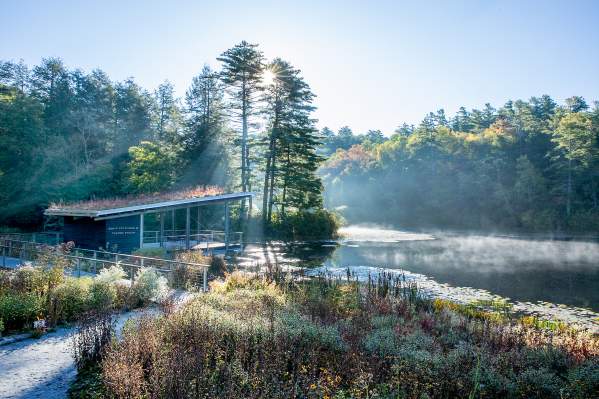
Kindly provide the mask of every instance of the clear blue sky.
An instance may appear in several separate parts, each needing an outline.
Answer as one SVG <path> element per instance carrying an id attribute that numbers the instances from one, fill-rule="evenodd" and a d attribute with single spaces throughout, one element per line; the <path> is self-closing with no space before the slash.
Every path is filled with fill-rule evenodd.
<path id="1" fill-rule="evenodd" d="M 29 65 L 39 63 L 42 57 L 59 56 L 70 67 L 79 67 L 87 71 L 99 67 L 117 81 L 133 76 L 140 85 L 152 90 L 165 79 L 172 80 L 180 96 L 205 62 L 217 67 L 216 56 L 243 39 L 260 44 L 267 57 L 280 56 L 300 68 L 317 95 L 319 125 L 335 129 L 348 124 L 356 133 L 379 128 L 389 135 L 400 122 L 418 123 L 426 113 L 442 107 L 452 115 L 460 105 L 477 108 L 487 102 L 500 106 L 507 100 L 549 94 L 559 101 L 572 95 L 583 95 L 589 103 L 599 99 L 599 1 L 410 1 L 199 1 L 58 1 L 1 0 L 0 59 L 25 60 Z"/>

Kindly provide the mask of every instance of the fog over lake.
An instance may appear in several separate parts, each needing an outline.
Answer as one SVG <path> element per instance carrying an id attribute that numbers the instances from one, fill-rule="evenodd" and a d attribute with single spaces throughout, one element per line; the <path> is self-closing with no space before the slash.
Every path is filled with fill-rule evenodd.
<path id="1" fill-rule="evenodd" d="M 382 270 L 399 273 L 418 282 L 419 286 L 435 295 L 465 302 L 473 300 L 500 297 L 510 300 L 516 309 L 538 314 L 543 317 L 560 318 L 570 321 L 574 318 L 583 317 L 596 328 L 599 309 L 599 243 L 588 241 L 569 241 L 529 239 L 518 237 L 455 234 L 446 232 L 416 233 L 369 226 L 348 226 L 340 230 L 342 237 L 337 243 L 271 246 L 266 250 L 248 247 L 248 252 L 259 259 L 259 263 L 269 259 L 283 265 L 308 266 L 310 274 L 325 273 L 345 275 L 348 269 L 359 278 L 363 279 Z"/>

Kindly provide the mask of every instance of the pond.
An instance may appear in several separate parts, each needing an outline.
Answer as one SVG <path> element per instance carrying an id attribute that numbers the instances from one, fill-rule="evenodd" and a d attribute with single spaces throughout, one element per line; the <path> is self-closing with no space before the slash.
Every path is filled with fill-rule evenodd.
<path id="1" fill-rule="evenodd" d="M 270 262 L 289 268 L 305 268 L 308 274 L 324 273 L 345 276 L 348 270 L 358 278 L 363 279 L 382 270 L 403 275 L 417 282 L 422 289 L 432 295 L 466 303 L 478 299 L 504 298 L 512 303 L 517 310 L 538 315 L 545 318 L 560 319 L 599 331 L 599 242 L 543 240 L 506 236 L 461 235 L 443 232 L 427 234 L 405 232 L 397 230 L 358 226 L 350 226 L 340 230 L 343 238 L 335 242 L 318 243 L 249 245 L 240 265 L 265 265 Z"/>

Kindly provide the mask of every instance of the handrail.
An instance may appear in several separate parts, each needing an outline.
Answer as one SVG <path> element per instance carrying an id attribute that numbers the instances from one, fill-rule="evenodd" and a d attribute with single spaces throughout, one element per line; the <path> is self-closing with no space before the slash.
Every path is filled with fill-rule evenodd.
<path id="1" fill-rule="evenodd" d="M 143 259 L 157 260 L 163 262 L 168 269 L 157 267 L 150 267 L 161 273 L 168 274 L 174 272 L 172 265 L 182 265 L 189 266 L 201 269 L 202 275 L 202 286 L 204 291 L 207 291 L 207 272 L 210 265 L 157 258 L 143 257 L 133 255 L 114 253 L 110 253 L 116 255 L 114 260 L 98 258 L 96 257 L 92 258 L 75 254 L 57 254 L 64 259 L 76 261 L 76 269 L 79 278 L 81 275 L 81 261 L 90 263 L 93 262 L 93 272 L 97 273 L 97 263 L 122 266 L 129 269 L 129 274 L 133 279 L 133 269 L 140 269 L 144 267 Z M 40 244 L 32 242 L 17 240 L 13 240 L 4 238 L 0 240 L 0 248 L 2 248 L 2 266 L 6 267 L 6 258 L 10 256 L 12 250 L 19 250 L 19 259 L 23 259 L 23 252 L 30 252 L 43 253 L 44 249 L 40 248 Z M 140 264 L 135 264 L 117 260 L 120 257 L 127 257 L 127 256 L 140 259 Z M 77 251 L 83 250 L 98 253 L 103 251 L 98 251 L 81 249 L 77 249 Z M 199 275 L 200 270 L 195 271 L 191 272 Z M 21 245 L 13 246 L 12 243 Z M 9 250 L 7 255 L 6 249 Z"/>
<path id="2" fill-rule="evenodd" d="M 174 263 L 183 265 L 190 266 L 211 267 L 209 265 L 196 263 L 173 260 L 168 259 L 151 257 L 113 252 L 101 250 L 94 250 L 82 248 L 75 247 L 70 251 L 95 252 L 101 254 L 116 255 L 119 257 L 128 257 L 136 259 L 141 259 L 161 262 Z M 9 241 L 23 243 L 33 245 L 49 245 L 47 244 L 39 243 L 28 241 L 0 238 L 0 241 Z M 110 260 L 97 259 L 95 260 L 102 261 L 108 261 Z"/>

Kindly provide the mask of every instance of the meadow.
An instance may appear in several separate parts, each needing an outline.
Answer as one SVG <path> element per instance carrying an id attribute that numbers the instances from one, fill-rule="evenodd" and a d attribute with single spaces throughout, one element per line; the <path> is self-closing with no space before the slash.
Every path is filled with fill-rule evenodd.
<path id="1" fill-rule="evenodd" d="M 98 362 L 88 365 L 71 393 L 72 397 L 147 398 L 289 398 L 445 398 L 449 397 L 490 398 L 594 398 L 599 393 L 599 338 L 559 323 L 512 315 L 502 303 L 477 303 L 462 305 L 421 295 L 417 286 L 399 277 L 381 274 L 364 283 L 355 282 L 348 273 L 347 279 L 319 277 L 302 280 L 278 272 L 265 277 L 235 271 L 223 280 L 212 281 L 210 293 L 200 295 L 180 309 L 165 307 L 165 314 L 132 321 L 125 326 L 121 340 L 113 340 L 102 348 Z"/>

